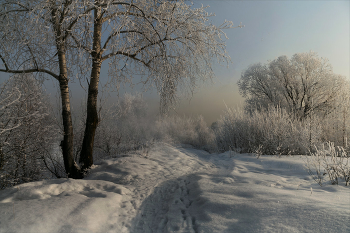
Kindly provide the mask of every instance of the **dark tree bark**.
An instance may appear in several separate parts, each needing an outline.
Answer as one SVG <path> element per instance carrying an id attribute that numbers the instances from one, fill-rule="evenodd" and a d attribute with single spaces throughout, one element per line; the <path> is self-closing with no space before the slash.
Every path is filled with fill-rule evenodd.
<path id="1" fill-rule="evenodd" d="M 93 66 L 89 87 L 88 93 L 87 108 L 87 116 L 86 120 L 84 136 L 81 150 L 79 163 L 81 164 L 83 170 L 88 169 L 93 165 L 93 152 L 94 140 L 96 129 L 98 125 L 97 101 L 98 90 L 99 76 L 101 64 L 97 64 Z"/>
<path id="2" fill-rule="evenodd" d="M 73 146 L 74 146 L 73 141 L 74 134 L 73 133 L 73 129 L 71 115 L 70 104 L 68 84 L 67 78 L 63 77 L 60 77 L 60 85 L 62 105 L 62 115 L 64 130 L 64 137 L 60 144 L 62 151 L 64 162 L 66 172 L 69 178 L 83 178 L 82 174 L 78 166 L 74 161 Z"/>
<path id="3" fill-rule="evenodd" d="M 94 23 L 93 46 L 93 52 L 91 53 L 93 60 L 92 68 L 88 92 L 87 107 L 87 116 L 85 128 L 84 136 L 80 158 L 79 162 L 83 170 L 88 169 L 93 165 L 93 152 L 94 140 L 96 129 L 98 125 L 97 101 L 99 80 L 102 61 L 101 41 L 102 27 L 103 22 L 101 9 L 97 7 L 94 11 Z"/>

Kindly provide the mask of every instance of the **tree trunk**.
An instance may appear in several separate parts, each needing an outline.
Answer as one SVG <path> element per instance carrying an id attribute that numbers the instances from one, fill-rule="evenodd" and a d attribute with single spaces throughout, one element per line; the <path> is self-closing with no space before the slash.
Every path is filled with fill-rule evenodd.
<path id="1" fill-rule="evenodd" d="M 60 85 L 60 88 L 62 104 L 62 117 L 64 129 L 64 137 L 60 144 L 62 151 L 64 162 L 65 169 L 68 177 L 78 179 L 83 177 L 81 172 L 78 166 L 74 160 L 73 145 L 73 128 L 71 116 L 70 103 L 69 93 L 68 82 L 67 78 L 61 76 L 59 81 Z"/>
<path id="2" fill-rule="evenodd" d="M 343 138 L 342 136 L 343 142 L 343 148 L 347 148 L 347 144 L 346 129 L 346 115 L 347 117 L 346 110 L 346 106 L 343 106 L 343 128 L 342 132 L 343 136 L 342 134 Z"/>
<path id="3" fill-rule="evenodd" d="M 64 73 L 66 73 L 64 68 L 61 68 L 61 74 L 59 78 L 60 89 L 62 105 L 62 117 L 64 129 L 64 137 L 60 144 L 62 151 L 64 162 L 65 170 L 68 176 L 69 177 L 78 179 L 83 177 L 79 167 L 74 160 L 74 150 L 73 137 L 74 139 L 72 120 L 71 116 L 70 99 L 69 93 L 68 80 Z M 59 59 L 60 63 L 65 63 L 65 55 L 59 53 Z"/>
<path id="4" fill-rule="evenodd" d="M 4 154 L 2 149 L 2 145 L 0 143 L 0 171 L 2 169 L 5 164 Z"/>
<path id="5" fill-rule="evenodd" d="M 87 115 L 85 129 L 83 142 L 80 157 L 79 163 L 81 164 L 83 170 L 88 169 L 93 165 L 93 151 L 94 139 L 96 130 L 98 123 L 97 102 L 98 88 L 100 68 L 102 66 L 99 64 L 94 64 L 92 70 L 88 93 L 87 108 Z"/>
<path id="6" fill-rule="evenodd" d="M 83 170 L 89 169 L 93 164 L 93 152 L 94 140 L 96 129 L 98 125 L 97 101 L 99 80 L 102 61 L 101 40 L 102 22 L 102 18 L 101 9 L 98 8 L 94 10 L 94 25 L 93 46 L 92 59 L 93 57 L 92 68 L 88 92 L 87 107 L 87 116 L 85 128 L 84 136 L 80 158 L 79 162 Z"/>
<path id="7" fill-rule="evenodd" d="M 58 79 L 60 87 L 60 91 L 62 104 L 62 117 L 64 129 L 64 137 L 60 145 L 62 151 L 65 169 L 66 173 L 68 177 L 78 179 L 84 177 L 79 167 L 76 163 L 74 159 L 74 147 L 73 139 L 74 135 L 73 132 L 73 128 L 71 116 L 71 111 L 69 91 L 67 66 L 65 45 L 64 40 L 62 35 L 60 18 L 61 14 L 59 10 L 56 8 L 55 1 L 52 1 L 51 11 L 52 21 L 56 39 L 56 45 L 59 64 L 59 72 L 60 74 Z"/>

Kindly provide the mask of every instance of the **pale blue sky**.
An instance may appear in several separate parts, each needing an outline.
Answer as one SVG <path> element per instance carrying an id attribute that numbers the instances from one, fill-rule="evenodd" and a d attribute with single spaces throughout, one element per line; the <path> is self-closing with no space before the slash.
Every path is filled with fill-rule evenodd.
<path id="1" fill-rule="evenodd" d="M 202 114 L 208 123 L 215 121 L 225 108 L 225 103 L 230 107 L 242 104 L 243 100 L 239 95 L 236 83 L 239 79 L 242 71 L 251 64 L 259 62 L 264 63 L 277 57 L 283 55 L 291 56 L 296 53 L 314 51 L 322 57 L 328 58 L 333 67 L 335 73 L 350 77 L 349 58 L 350 5 L 348 1 L 333 1 L 329 0 L 319 1 L 241 1 L 223 1 L 219 0 L 211 1 L 194 0 L 194 7 L 210 5 L 207 11 L 217 14 L 212 19 L 214 24 L 219 25 L 225 20 L 230 20 L 236 25 L 242 23 L 246 27 L 227 30 L 227 50 L 233 62 L 229 67 L 214 65 L 214 70 L 217 76 L 213 85 L 207 83 L 197 90 L 191 99 L 187 98 L 182 100 L 176 111 L 179 114 L 193 115 Z M 149 101 L 149 105 L 156 109 L 159 99 L 155 90 L 143 94 Z M 80 103 L 85 94 L 78 85 L 74 85 L 72 101 L 76 103 Z M 45 84 L 47 90 L 53 92 L 53 81 Z M 102 81 L 107 74 L 106 70 L 101 73 Z M 0 73 L 0 78 L 6 76 Z M 136 88 L 134 92 L 140 90 Z"/>

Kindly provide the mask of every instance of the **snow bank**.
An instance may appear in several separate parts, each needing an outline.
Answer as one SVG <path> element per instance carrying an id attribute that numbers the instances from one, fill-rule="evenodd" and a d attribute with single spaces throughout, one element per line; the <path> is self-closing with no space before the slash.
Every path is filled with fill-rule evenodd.
<path id="1" fill-rule="evenodd" d="M 258 160 L 255 156 L 225 153 L 210 155 L 206 152 L 189 148 L 175 147 L 165 144 L 156 144 L 150 151 L 102 161 L 93 168 L 88 176 L 84 180 L 59 179 L 28 183 L 0 191 L 0 232 L 178 232 L 345 232 L 349 232 L 350 196 L 349 188 L 341 185 L 320 187 L 315 183 L 304 168 L 304 162 L 302 156 L 286 157 L 262 156 Z"/>
<path id="2" fill-rule="evenodd" d="M 60 179 L 23 184 L 0 192 L 1 207 L 0 212 L 0 232 L 107 232 L 112 228 L 126 231 L 127 227 L 123 222 L 123 215 L 129 215 L 131 209 L 127 204 L 130 200 L 130 191 L 124 187 L 107 181 Z"/>

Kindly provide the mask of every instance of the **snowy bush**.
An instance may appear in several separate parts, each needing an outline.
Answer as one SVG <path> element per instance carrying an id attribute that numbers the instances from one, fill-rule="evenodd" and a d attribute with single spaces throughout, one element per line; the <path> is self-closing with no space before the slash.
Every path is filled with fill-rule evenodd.
<path id="1" fill-rule="evenodd" d="M 346 187 L 350 184 L 350 159 L 348 153 L 341 147 L 335 147 L 333 143 L 327 142 L 325 148 L 324 144 L 321 149 L 316 148 L 315 152 L 310 154 L 309 158 L 307 160 L 306 166 L 309 173 L 317 183 L 321 186 L 326 180 L 327 182 L 326 176 L 331 183 L 332 184 L 338 184 L 338 180 L 342 178 L 345 182 Z"/>
<path id="2" fill-rule="evenodd" d="M 266 111 L 255 111 L 248 113 L 241 109 L 237 109 L 233 110 L 228 108 L 218 121 L 213 127 L 216 135 L 217 144 L 220 151 L 235 150 L 246 153 L 272 154 L 276 155 L 287 154 L 303 154 L 307 153 L 310 147 L 318 142 L 320 131 L 319 126 L 312 124 L 308 120 L 302 121 L 294 120 L 285 110 L 280 108 L 271 107 Z"/>
<path id="3" fill-rule="evenodd" d="M 156 128 L 155 139 L 171 143 L 182 144 L 187 144 L 191 145 L 196 148 L 206 150 L 210 152 L 215 151 L 216 147 L 215 136 L 213 130 L 208 127 L 202 116 L 199 116 L 195 118 L 189 117 L 169 116 L 171 117 L 165 117 L 157 121 Z"/>
<path id="4" fill-rule="evenodd" d="M 321 140 L 326 142 L 329 141 L 333 142 L 335 146 L 341 146 L 348 152 L 350 152 L 350 145 L 348 142 L 348 138 L 350 138 L 350 98 L 344 94 L 339 102 L 343 103 L 333 112 L 327 115 L 322 122 L 322 131 Z M 350 91 L 350 85 L 349 88 Z"/>

